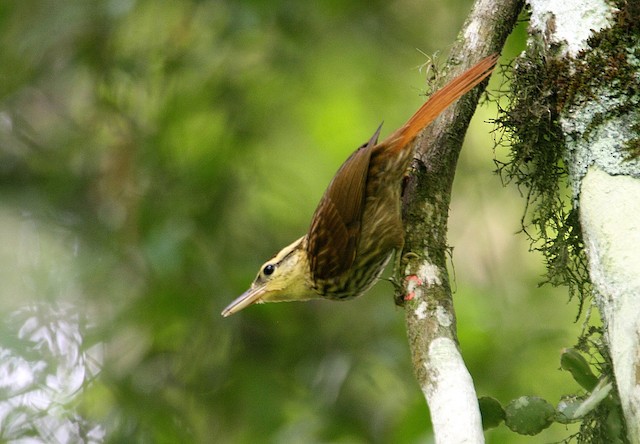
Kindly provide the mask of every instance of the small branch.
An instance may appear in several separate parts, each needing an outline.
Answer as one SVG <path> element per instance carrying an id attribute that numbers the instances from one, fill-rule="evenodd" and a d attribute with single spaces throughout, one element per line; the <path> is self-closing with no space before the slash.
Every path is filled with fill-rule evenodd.
<path id="1" fill-rule="evenodd" d="M 405 269 L 396 271 L 405 282 L 404 288 L 407 329 L 416 377 L 429 404 L 436 442 L 449 443 L 484 442 L 477 398 L 472 380 L 459 352 L 456 330 L 456 322 L 446 265 L 448 211 L 455 169 L 464 134 L 479 99 L 481 88 L 476 88 L 443 113 L 438 120 L 424 131 L 417 147 L 417 157 L 403 197 L 403 210 L 405 221 L 405 252 L 412 252 Z M 513 28 L 523 4 L 522 0 L 477 0 L 451 52 L 449 61 L 450 71 L 446 80 L 450 80 L 483 58 L 499 51 Z"/>

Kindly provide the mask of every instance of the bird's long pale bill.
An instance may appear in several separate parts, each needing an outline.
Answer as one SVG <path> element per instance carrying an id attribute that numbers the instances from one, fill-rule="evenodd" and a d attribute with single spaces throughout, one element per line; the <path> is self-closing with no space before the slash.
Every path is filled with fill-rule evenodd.
<path id="1" fill-rule="evenodd" d="M 228 305 L 221 313 L 223 317 L 227 317 L 237 312 L 254 303 L 260 302 L 260 298 L 265 294 L 266 290 L 263 286 L 257 286 L 251 288 L 245 292 Z"/>

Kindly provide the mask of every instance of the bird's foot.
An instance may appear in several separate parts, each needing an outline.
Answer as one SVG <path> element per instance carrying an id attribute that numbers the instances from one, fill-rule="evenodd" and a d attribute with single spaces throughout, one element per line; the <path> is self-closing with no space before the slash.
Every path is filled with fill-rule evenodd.
<path id="1" fill-rule="evenodd" d="M 394 298 L 396 306 L 404 306 L 406 302 L 412 300 L 415 296 L 415 289 L 423 284 L 422 280 L 416 275 L 408 275 L 404 280 L 406 284 L 404 285 L 399 282 L 393 278 L 388 279 L 394 284 L 395 292 L 395 298 Z M 404 291 L 405 287 L 407 291 L 406 295 Z"/>

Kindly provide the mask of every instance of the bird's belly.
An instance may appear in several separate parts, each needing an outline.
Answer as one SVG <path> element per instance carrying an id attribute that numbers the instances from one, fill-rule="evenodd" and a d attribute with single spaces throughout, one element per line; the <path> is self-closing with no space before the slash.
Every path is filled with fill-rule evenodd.
<path id="1" fill-rule="evenodd" d="M 391 250 L 385 255 L 369 258 L 369 260 L 354 264 L 350 272 L 333 279 L 328 280 L 320 287 L 316 289 L 322 296 L 323 298 L 335 300 L 347 300 L 352 299 L 361 295 L 368 291 L 377 281 L 384 270 L 394 252 Z"/>

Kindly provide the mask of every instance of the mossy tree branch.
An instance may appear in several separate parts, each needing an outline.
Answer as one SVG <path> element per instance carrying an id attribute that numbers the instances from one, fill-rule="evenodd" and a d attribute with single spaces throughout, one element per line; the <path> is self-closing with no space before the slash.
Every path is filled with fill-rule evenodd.
<path id="1" fill-rule="evenodd" d="M 562 3 L 528 0 L 531 16 L 527 49 L 516 61 L 511 84 L 511 103 L 496 122 L 511 138 L 511 160 L 501 168 L 503 175 L 528 189 L 528 218 L 537 230 L 531 233 L 532 243 L 547 259 L 548 283 L 568 285 L 571 294 L 580 297 L 580 303 L 596 301 L 604 326 L 590 328 L 578 344 L 582 350 L 601 357 L 596 364 L 602 379 L 614 381 L 620 398 L 600 405 L 584 418 L 580 433 L 582 441 L 640 443 L 640 269 L 640 226 L 638 222 L 640 186 L 638 105 L 640 98 L 640 2 L 624 0 L 568 0 Z M 592 332 L 602 332 L 602 339 L 594 340 Z"/>
<path id="2" fill-rule="evenodd" d="M 452 295 L 446 268 L 448 212 L 456 166 L 464 135 L 483 88 L 478 87 L 444 112 L 437 121 L 426 129 L 419 139 L 416 158 L 404 194 L 403 210 L 406 230 L 404 254 L 406 267 L 396 271 L 396 278 L 404 284 L 402 291 L 405 302 L 407 329 L 413 360 L 414 371 L 429 405 L 437 442 L 483 442 L 482 426 L 473 382 L 461 358 L 458 346 Z M 523 5 L 523 0 L 477 0 L 450 54 L 448 75 L 442 81 L 448 81 L 485 57 L 500 51 L 513 28 Z"/>

